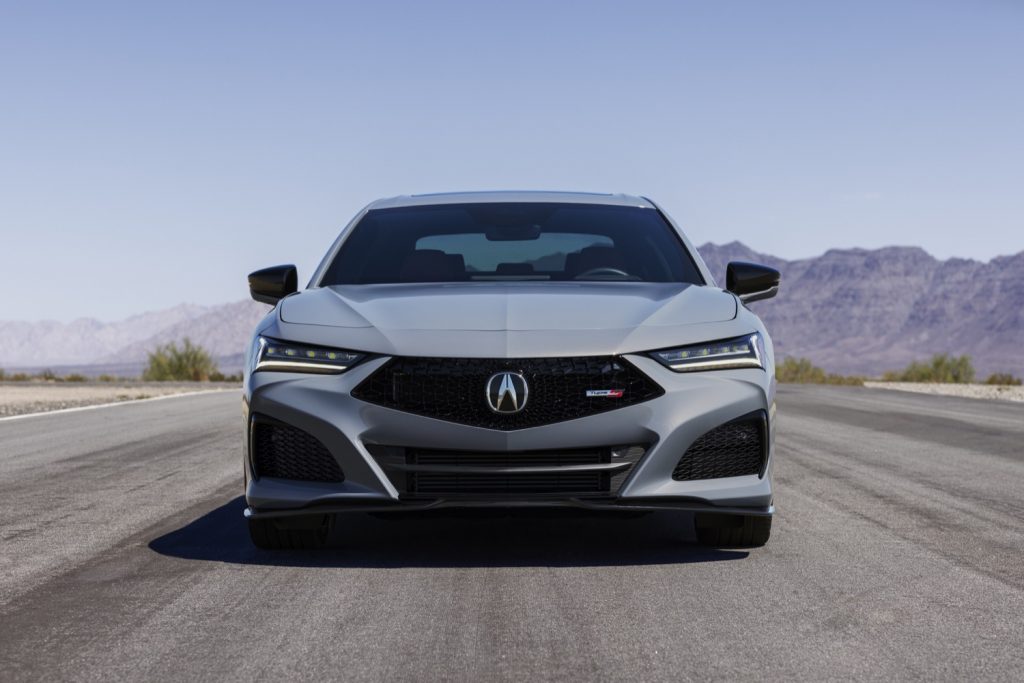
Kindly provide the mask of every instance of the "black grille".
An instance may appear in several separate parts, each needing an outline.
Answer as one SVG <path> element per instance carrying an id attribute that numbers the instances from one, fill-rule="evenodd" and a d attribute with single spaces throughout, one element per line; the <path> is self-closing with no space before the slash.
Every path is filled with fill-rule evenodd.
<path id="1" fill-rule="evenodd" d="M 440 495 L 495 494 L 500 495 L 529 494 L 593 494 L 609 492 L 609 475 L 605 473 L 582 472 L 584 473 L 525 474 L 494 475 L 482 474 L 416 473 L 410 475 L 408 493 L 423 495 Z"/>
<path id="2" fill-rule="evenodd" d="M 571 494 L 606 493 L 610 491 L 610 474 L 605 472 L 569 472 L 523 473 L 408 472 L 406 491 L 413 495 L 470 494 L 541 494 L 548 493 Z M 466 468 L 505 468 L 543 466 L 599 465 L 611 462 L 611 449 L 517 452 L 519 453 L 443 451 L 408 449 L 406 453 L 406 464 L 416 466 L 442 466 Z"/>
<path id="3" fill-rule="evenodd" d="M 710 479 L 748 475 L 760 475 L 765 462 L 766 450 L 766 419 L 762 411 L 719 426 L 704 434 L 693 443 L 680 460 L 673 472 L 672 479 L 681 481 Z"/>
<path id="4" fill-rule="evenodd" d="M 615 493 L 646 450 L 643 445 L 536 451 L 499 452 L 458 451 L 406 448 L 368 444 L 367 448 L 403 497 L 511 496 L 550 495 L 568 496 Z"/>
<path id="5" fill-rule="evenodd" d="M 512 452 L 478 452 L 407 449 L 406 454 L 406 463 L 412 465 L 453 466 L 470 467 L 519 467 L 542 466 L 563 466 L 597 464 L 606 464 L 611 462 L 610 449 Z"/>
<path id="6" fill-rule="evenodd" d="M 264 418 L 254 418 L 251 445 L 253 463 L 256 476 L 308 481 L 333 482 L 345 481 L 343 472 L 334 458 L 319 440 L 300 429 Z"/>
<path id="7" fill-rule="evenodd" d="M 482 359 L 394 358 L 376 371 L 352 391 L 355 398 L 395 409 L 457 423 L 500 430 L 515 430 L 584 417 L 650 400 L 665 393 L 660 387 L 624 359 L 617 357 L 580 357 L 574 358 Z M 486 397 L 486 384 L 494 374 L 503 371 L 521 372 L 528 384 L 529 394 L 525 408 L 517 413 L 499 414 L 491 410 Z M 586 397 L 587 390 L 622 390 L 620 398 Z"/>

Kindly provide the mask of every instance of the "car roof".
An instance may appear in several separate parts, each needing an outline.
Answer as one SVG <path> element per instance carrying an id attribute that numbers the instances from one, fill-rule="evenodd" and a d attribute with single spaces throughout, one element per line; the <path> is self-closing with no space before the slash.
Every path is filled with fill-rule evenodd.
<path id="1" fill-rule="evenodd" d="M 650 201 L 642 197 L 623 194 L 576 192 L 538 191 L 485 191 L 481 192 L 457 192 L 405 195 L 377 200 L 368 206 L 367 210 L 445 204 L 514 202 L 593 204 L 615 206 L 630 206 L 644 208 L 655 208 Z"/>

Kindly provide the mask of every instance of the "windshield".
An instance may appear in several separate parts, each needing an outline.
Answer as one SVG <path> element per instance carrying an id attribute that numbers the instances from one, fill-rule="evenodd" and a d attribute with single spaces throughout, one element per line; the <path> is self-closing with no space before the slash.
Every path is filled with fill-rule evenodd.
<path id="1" fill-rule="evenodd" d="M 469 203 L 372 210 L 355 226 L 326 271 L 320 285 L 351 284 L 502 281 L 623 281 L 705 283 L 683 244 L 658 211 L 649 208 L 560 203 Z"/>

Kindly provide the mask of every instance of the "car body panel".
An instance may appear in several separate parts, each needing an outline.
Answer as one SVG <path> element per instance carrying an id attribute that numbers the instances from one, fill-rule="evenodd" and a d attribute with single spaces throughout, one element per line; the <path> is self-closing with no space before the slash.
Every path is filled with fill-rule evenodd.
<path id="1" fill-rule="evenodd" d="M 680 283 L 603 282 L 475 282 L 469 283 L 343 285 L 310 289 L 290 296 L 281 302 L 280 319 L 287 323 L 349 328 L 375 327 L 382 330 L 476 331 L 591 330 L 634 328 L 647 325 L 661 326 L 686 325 L 728 321 L 736 317 L 738 305 L 735 297 L 720 290 Z"/>
<path id="2" fill-rule="evenodd" d="M 457 444 L 460 450 L 519 451 L 625 444 L 647 445 L 648 451 L 619 492 L 619 498 L 654 499 L 697 498 L 720 505 L 762 507 L 771 504 L 770 471 L 764 478 L 752 475 L 727 479 L 680 482 L 671 479 L 671 472 L 688 446 L 703 433 L 724 422 L 756 410 L 773 411 L 774 392 L 764 393 L 760 369 L 733 370 L 668 379 L 661 374 L 668 371 L 651 358 L 627 355 L 627 360 L 659 380 L 667 394 L 650 401 L 583 418 L 514 431 L 502 431 L 448 422 L 365 403 L 349 395 L 354 388 L 387 360 L 382 357 L 362 364 L 342 375 L 314 376 L 285 373 L 257 373 L 250 391 L 249 412 L 274 416 L 311 434 L 326 445 L 347 473 L 344 484 L 297 485 L 250 476 L 247 493 L 249 504 L 259 509 L 293 507 L 295 497 L 279 498 L 289 488 L 298 495 L 306 486 L 305 505 L 344 501 L 356 493 L 363 501 L 398 502 L 399 496 L 365 448 L 370 444 L 442 449 Z"/>
<path id="3" fill-rule="evenodd" d="M 490 203 L 512 203 L 516 202 L 535 203 L 552 202 L 559 203 L 616 206 L 630 206 L 644 208 L 654 208 L 654 203 L 645 198 L 633 195 L 617 193 L 572 192 L 557 191 L 512 191 L 448 192 L 406 195 L 378 199 L 367 206 L 368 210 L 451 204 Z"/>

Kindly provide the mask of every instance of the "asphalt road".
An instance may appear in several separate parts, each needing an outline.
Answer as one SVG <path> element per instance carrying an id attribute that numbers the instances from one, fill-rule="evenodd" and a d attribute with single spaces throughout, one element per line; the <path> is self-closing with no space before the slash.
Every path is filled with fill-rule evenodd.
<path id="1" fill-rule="evenodd" d="M 396 521 L 350 516 L 328 552 L 268 554 L 250 547 L 241 515 L 240 398 L 235 393 L 196 396 L 0 422 L 0 680 L 432 680 L 960 679 L 1021 680 L 1024 676 L 1024 406 L 852 388 L 785 387 L 780 396 L 776 472 L 778 513 L 770 545 L 750 552 L 706 550 L 690 543 L 686 515 L 662 513 L 636 518 L 518 514 L 508 517 L 441 517 Z"/>

